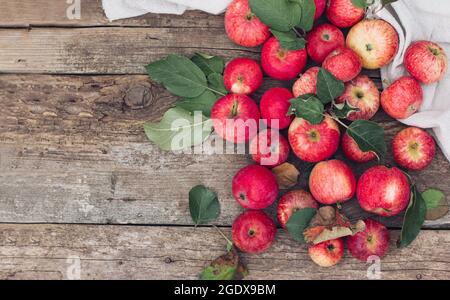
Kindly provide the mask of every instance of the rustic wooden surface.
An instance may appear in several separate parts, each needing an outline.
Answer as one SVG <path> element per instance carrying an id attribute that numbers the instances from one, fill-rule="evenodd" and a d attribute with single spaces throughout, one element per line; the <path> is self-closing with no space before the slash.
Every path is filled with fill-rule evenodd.
<path id="1" fill-rule="evenodd" d="M 224 248 L 223 242 L 213 228 L 192 228 L 187 205 L 187 192 L 196 184 L 205 184 L 218 192 L 222 207 L 222 214 L 216 223 L 226 230 L 241 210 L 232 198 L 230 191 L 232 177 L 237 170 L 249 163 L 248 157 L 240 155 L 178 155 L 161 151 L 144 137 L 142 126 L 145 121 L 157 121 L 177 99 L 143 75 L 146 63 L 174 52 L 187 55 L 199 51 L 231 58 L 237 56 L 258 57 L 258 49 L 245 49 L 228 42 L 223 29 L 223 17 L 190 12 L 183 16 L 151 15 L 109 23 L 104 16 L 99 1 L 82 1 L 81 20 L 69 20 L 66 15 L 67 4 L 63 1 L 40 0 L 26 1 L 3 0 L 0 15 L 0 133 L 0 224 L 0 267 L 0 278 L 66 278 L 67 258 L 79 255 L 82 266 L 82 278 L 195 278 L 201 268 Z M 448 247 L 450 239 L 450 215 L 440 220 L 426 223 L 427 228 L 411 248 L 393 251 L 383 261 L 383 278 L 450 278 Z M 253 279 L 283 278 L 365 278 L 367 266 L 347 257 L 340 266 L 330 270 L 317 268 L 310 262 L 304 248 L 295 244 L 281 231 L 277 243 L 268 253 L 260 256 L 246 256 Z M 439 150 L 436 159 L 426 171 L 411 174 L 420 187 L 438 187 L 450 196 L 450 166 Z M 389 141 L 403 127 L 380 111 L 376 118 L 386 129 Z M 352 218 L 365 217 L 354 200 L 344 205 L 344 209 Z M 393 228 L 401 228 L 400 217 L 381 220 Z M 254 99 L 267 89 L 281 83 L 267 80 Z M 380 85 L 379 73 L 366 72 Z M 369 166 L 355 166 L 358 174 Z M 300 180 L 299 188 L 306 184 Z"/>

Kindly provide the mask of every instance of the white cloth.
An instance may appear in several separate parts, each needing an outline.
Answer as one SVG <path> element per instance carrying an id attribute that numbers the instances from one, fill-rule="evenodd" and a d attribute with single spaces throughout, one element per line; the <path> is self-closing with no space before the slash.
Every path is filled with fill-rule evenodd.
<path id="1" fill-rule="evenodd" d="M 394 26 L 399 34 L 400 42 L 399 52 L 391 64 L 381 69 L 381 74 L 384 84 L 387 85 L 402 76 L 407 74 L 403 64 L 404 53 L 411 42 L 419 40 L 427 40 L 435 42 L 444 48 L 446 54 L 450 57 L 450 0 L 399 0 L 398 2 L 392 3 L 392 7 L 387 7 L 376 13 L 381 18 L 387 21 Z M 419 112 L 404 120 L 399 121 L 410 126 L 415 126 L 423 128 L 432 128 L 438 143 L 448 160 L 450 160 L 450 70 L 443 79 L 438 83 L 430 85 L 422 85 L 424 93 L 424 101 Z"/>
<path id="2" fill-rule="evenodd" d="M 149 13 L 153 13 L 182 14 L 189 9 L 198 9 L 213 14 L 221 14 L 232 0 L 102 0 L 103 7 L 106 15 L 109 20 L 114 20 L 133 17 Z"/>

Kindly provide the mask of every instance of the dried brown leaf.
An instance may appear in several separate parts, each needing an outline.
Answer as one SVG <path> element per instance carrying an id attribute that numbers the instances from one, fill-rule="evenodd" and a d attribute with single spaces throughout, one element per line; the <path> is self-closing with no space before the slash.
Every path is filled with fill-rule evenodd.
<path id="1" fill-rule="evenodd" d="M 297 184 L 300 173 L 298 170 L 293 164 L 289 163 L 284 163 L 272 169 L 272 171 L 275 176 L 278 183 L 280 189 L 287 189 L 292 187 L 296 185 Z"/>

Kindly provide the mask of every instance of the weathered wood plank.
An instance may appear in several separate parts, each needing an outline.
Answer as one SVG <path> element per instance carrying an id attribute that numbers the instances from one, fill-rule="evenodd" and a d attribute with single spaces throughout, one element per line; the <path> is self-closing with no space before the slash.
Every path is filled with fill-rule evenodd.
<path id="1" fill-rule="evenodd" d="M 236 171 L 251 162 L 246 155 L 180 155 L 162 151 L 146 140 L 142 128 L 144 121 L 157 120 L 177 100 L 163 89 L 151 83 L 146 76 L 90 76 L 0 75 L 0 176 L 0 222 L 52 223 L 191 224 L 187 198 L 188 192 L 194 185 L 202 183 L 217 191 L 222 205 L 222 214 L 216 224 L 230 225 L 240 209 L 231 196 L 231 181 Z M 431 186 L 441 189 L 450 196 L 450 166 L 439 150 L 437 156 L 431 167 L 422 172 L 412 174 L 420 188 Z M 389 139 L 403 127 L 398 123 L 380 112 L 376 119 L 382 122 Z M 343 206 L 352 219 L 364 215 L 354 201 Z M 450 216 L 426 225 L 450 228 Z M 401 217 L 382 221 L 391 226 L 400 227 Z M 267 80 L 264 86 L 255 97 L 256 99 L 268 88 L 279 83 Z M 367 165 L 354 166 L 359 175 Z M 304 165 L 297 160 L 293 161 L 304 171 Z M 298 186 L 303 187 L 307 184 L 303 177 Z M 130 105 L 135 108 L 143 103 L 146 108 L 132 109 Z M 144 94 L 152 96 L 143 99 Z"/>
<path id="2" fill-rule="evenodd" d="M 41 26 L 72 26 L 76 27 L 99 26 L 130 26 L 153 27 L 174 27 L 223 28 L 223 16 L 216 16 L 197 11 L 188 11 L 182 16 L 158 14 L 148 14 L 144 16 L 110 22 L 108 20 L 104 14 L 100 0 L 81 0 L 80 19 L 76 18 L 70 8 L 72 6 L 65 1 L 43 0 L 26 0 L 22 1 L 10 0 L 2 0 L 0 15 L 0 27 L 18 27 Z"/>
<path id="3" fill-rule="evenodd" d="M 78 273 L 72 268 L 79 262 L 81 279 L 196 279 L 203 267 L 216 257 L 224 253 L 225 241 L 214 229 L 210 228 L 119 226 L 40 225 L 15 225 L 1 224 L 0 229 L 0 279 L 69 279 Z M 348 252 L 338 266 L 329 269 L 316 266 L 309 258 L 305 246 L 299 245 L 288 237 L 285 232 L 279 230 L 275 243 L 266 253 L 258 255 L 243 255 L 250 272 L 248 279 L 367 279 L 367 271 L 368 265 L 352 258 Z M 410 247 L 400 250 L 395 247 L 398 230 L 391 233 L 392 242 L 390 252 L 381 262 L 381 279 L 450 279 L 450 255 L 448 251 L 450 244 L 450 231 L 426 231 L 422 232 Z M 222 229 L 229 236 L 229 229 Z"/>

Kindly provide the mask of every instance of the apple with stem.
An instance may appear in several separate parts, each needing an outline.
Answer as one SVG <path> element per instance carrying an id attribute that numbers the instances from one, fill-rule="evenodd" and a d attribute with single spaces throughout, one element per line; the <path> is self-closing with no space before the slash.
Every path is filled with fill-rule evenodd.
<path id="1" fill-rule="evenodd" d="M 382 258 L 387 252 L 389 248 L 389 244 L 390 238 L 389 230 L 381 223 L 371 219 L 364 220 L 365 225 L 365 229 L 363 231 L 359 232 L 354 235 L 347 238 L 347 243 L 349 251 L 352 256 L 362 261 L 367 262 L 367 259 L 371 256 L 376 256 Z"/>
<path id="2" fill-rule="evenodd" d="M 236 58 L 229 62 L 225 68 L 224 73 L 224 84 L 227 90 L 235 94 L 251 94 L 255 92 L 261 85 L 263 81 L 263 74 L 261 68 L 257 62 L 251 59 L 247 58 Z"/>
<path id="3" fill-rule="evenodd" d="M 345 40 L 344 35 L 341 30 L 337 27 L 333 25 L 325 23 L 317 26 L 313 30 L 308 33 L 307 38 L 307 51 L 310 58 L 315 62 L 321 64 L 330 53 L 337 48 L 345 45 Z"/>
<path id="4" fill-rule="evenodd" d="M 342 258 L 344 254 L 344 243 L 342 238 L 331 240 L 308 247 L 308 253 L 313 262 L 322 267 L 331 267 L 339 263 Z"/>

